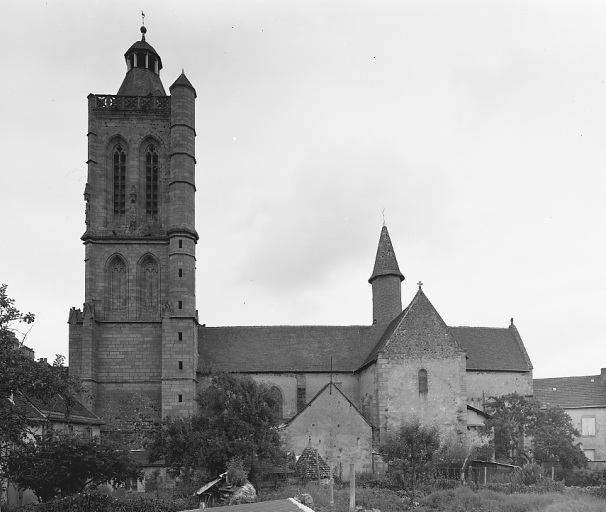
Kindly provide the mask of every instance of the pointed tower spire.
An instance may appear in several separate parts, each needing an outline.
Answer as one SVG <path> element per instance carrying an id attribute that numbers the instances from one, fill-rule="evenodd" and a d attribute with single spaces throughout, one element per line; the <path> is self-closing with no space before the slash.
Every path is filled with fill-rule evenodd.
<path id="1" fill-rule="evenodd" d="M 369 279 L 369 283 L 372 284 L 375 279 L 380 276 L 392 275 L 398 277 L 402 281 L 405 279 L 399 268 L 393 247 L 386 225 L 384 224 L 382 228 L 372 275 Z"/>
<path id="2" fill-rule="evenodd" d="M 373 325 L 383 329 L 402 311 L 401 294 L 401 283 L 404 279 L 404 275 L 400 271 L 392 244 L 386 225 L 384 224 L 381 231 L 374 267 L 369 282 L 372 286 L 373 302 Z"/>

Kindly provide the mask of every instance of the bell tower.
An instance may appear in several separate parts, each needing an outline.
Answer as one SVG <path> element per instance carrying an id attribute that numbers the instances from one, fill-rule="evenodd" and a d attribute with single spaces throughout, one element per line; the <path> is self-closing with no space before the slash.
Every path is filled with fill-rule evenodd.
<path id="1" fill-rule="evenodd" d="M 88 99 L 88 178 L 84 193 L 86 230 L 82 237 L 85 248 L 85 301 L 83 310 L 72 308 L 70 315 L 70 367 L 90 390 L 90 404 L 100 416 L 111 415 L 114 405 L 128 395 L 138 395 L 153 404 L 159 416 L 189 414 L 194 412 L 196 385 L 198 330 L 195 289 L 195 249 L 198 238 L 195 226 L 195 90 L 183 72 L 166 93 L 161 80 L 162 61 L 159 54 L 146 40 L 146 29 L 143 25 L 140 39 L 125 52 L 126 74 L 117 94 L 89 94 Z"/>

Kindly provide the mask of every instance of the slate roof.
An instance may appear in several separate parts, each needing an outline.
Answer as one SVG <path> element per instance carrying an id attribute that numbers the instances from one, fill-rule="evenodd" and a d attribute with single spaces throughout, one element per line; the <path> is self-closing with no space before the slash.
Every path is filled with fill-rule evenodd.
<path id="1" fill-rule="evenodd" d="M 534 396 L 546 406 L 558 406 L 565 408 L 606 407 L 606 380 L 602 379 L 601 375 L 595 376 L 584 376 L 553 378 L 533 379 Z"/>
<path id="2" fill-rule="evenodd" d="M 417 294 L 406 309 L 391 322 L 383 333 L 370 326 L 255 326 L 233 327 L 201 327 L 199 331 L 199 347 L 201 364 L 207 364 L 218 370 L 255 373 L 269 372 L 330 372 L 330 357 L 333 356 L 333 372 L 354 372 L 372 363 L 384 348 L 397 327 L 409 313 L 419 294 Z M 517 371 L 526 372 L 532 370 L 532 365 L 518 332 L 513 324 L 506 328 L 470 327 L 447 327 L 467 356 L 467 370 L 486 371 Z M 425 300 L 429 302 L 424 293 L 420 290 Z"/>
<path id="3" fill-rule="evenodd" d="M 512 325 L 508 328 L 470 327 L 450 327 L 450 330 L 467 354 L 467 370 L 524 371 L 532 371 L 532 365 L 516 328 Z"/>
<path id="4" fill-rule="evenodd" d="M 193 86 L 184 73 L 184 71 L 183 70 L 181 74 L 170 87 L 169 89 L 171 90 L 176 86 L 184 86 L 188 87 L 194 91 L 194 94 L 196 94 L 195 88 Z"/>
<path id="5" fill-rule="evenodd" d="M 404 276 L 400 271 L 396 258 L 392 243 L 386 226 L 384 225 L 382 228 L 378 245 L 375 262 L 372 274 L 369 279 L 369 283 L 372 283 L 374 279 L 380 276 L 390 275 L 394 275 L 400 278 L 400 282 L 404 280 Z"/>
<path id="6" fill-rule="evenodd" d="M 333 372 L 352 372 L 358 369 L 364 361 L 366 355 L 373 345 L 377 332 L 372 326 L 247 326 L 245 327 L 201 327 L 199 331 L 199 347 L 201 363 L 208 364 L 218 370 L 244 372 L 330 372 L 330 357 L 333 356 Z"/>

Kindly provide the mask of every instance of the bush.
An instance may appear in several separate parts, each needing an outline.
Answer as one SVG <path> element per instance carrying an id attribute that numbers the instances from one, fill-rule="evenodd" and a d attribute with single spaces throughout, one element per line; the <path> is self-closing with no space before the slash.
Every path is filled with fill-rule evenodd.
<path id="1" fill-rule="evenodd" d="M 151 499 L 139 496 L 131 499 L 119 499 L 99 493 L 89 493 L 70 496 L 65 498 L 44 503 L 30 504 L 18 509 L 19 512 L 137 512 L 177 512 L 198 507 L 197 500 L 189 499 L 173 499 L 169 500 Z"/>

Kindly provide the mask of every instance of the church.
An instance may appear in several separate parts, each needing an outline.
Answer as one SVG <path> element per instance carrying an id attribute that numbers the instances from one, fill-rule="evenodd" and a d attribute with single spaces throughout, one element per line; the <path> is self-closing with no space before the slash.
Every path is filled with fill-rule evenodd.
<path id="1" fill-rule="evenodd" d="M 448 327 L 419 284 L 411 303 L 402 307 L 401 288 L 404 281 L 386 225 L 380 229 L 375 262 L 369 262 L 373 325 L 341 326 L 272 326 L 206 327 L 196 308 L 195 264 L 198 235 L 195 226 L 195 89 L 183 72 L 166 91 L 160 78 L 162 58 L 146 40 L 146 28 L 141 28 L 142 37 L 125 52 L 126 74 L 116 94 L 89 94 L 88 99 L 88 177 L 84 192 L 85 208 L 85 301 L 82 308 L 69 310 L 69 365 L 90 392 L 87 404 L 101 418 L 115 417 L 116 407 L 135 397 L 149 403 L 158 421 L 160 417 L 194 414 L 196 397 L 211 370 L 237 372 L 267 383 L 280 404 L 278 412 L 287 446 L 298 455 L 310 444 L 326 459 L 343 466 L 353 462 L 358 470 L 371 470 L 373 446 L 391 429 L 412 418 L 438 426 L 443 433 L 464 440 L 484 421 L 483 403 L 488 397 L 514 392 L 531 396 L 533 392 L 532 365 L 515 325 L 500 327 Z"/>

